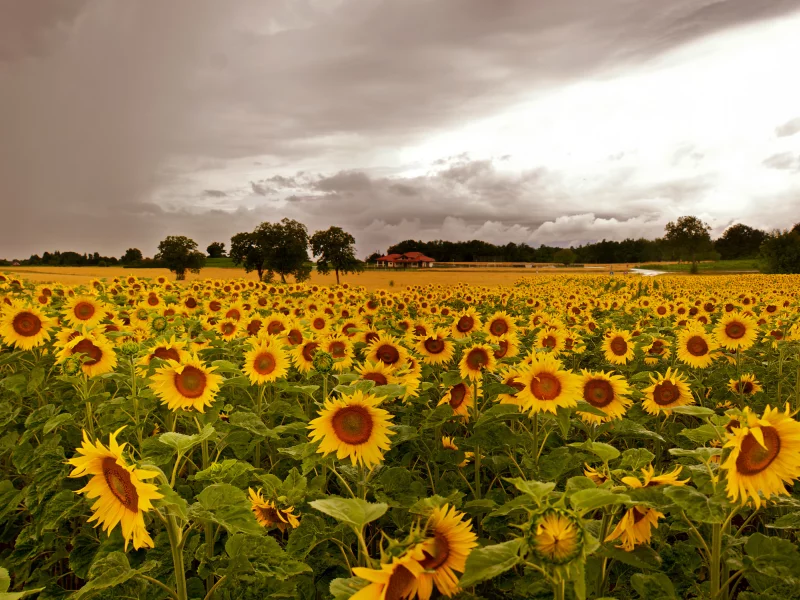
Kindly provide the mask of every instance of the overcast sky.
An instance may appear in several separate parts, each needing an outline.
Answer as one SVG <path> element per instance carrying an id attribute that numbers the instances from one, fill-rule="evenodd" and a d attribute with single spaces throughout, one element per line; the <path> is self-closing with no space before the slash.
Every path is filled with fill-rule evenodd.
<path id="1" fill-rule="evenodd" d="M 800 219 L 800 0 L 168 0 L 0 0 L 0 257 L 23 257 L 46 250 L 98 251 L 119 256 L 131 245 L 151 256 L 165 235 L 188 235 L 204 246 L 285 216 L 303 221 L 311 231 L 337 224 L 354 234 L 362 256 L 406 238 L 568 245 L 597 240 L 660 235 L 666 222 L 686 213 L 704 217 L 718 234 L 735 221 L 765 228 L 786 227 Z"/>

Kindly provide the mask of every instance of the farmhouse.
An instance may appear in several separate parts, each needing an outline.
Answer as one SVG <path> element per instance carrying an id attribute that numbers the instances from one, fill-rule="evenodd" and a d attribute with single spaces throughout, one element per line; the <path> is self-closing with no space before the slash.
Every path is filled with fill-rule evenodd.
<path id="1" fill-rule="evenodd" d="M 395 253 L 380 257 L 376 261 L 377 265 L 383 267 L 391 268 L 404 267 L 431 267 L 435 263 L 435 259 L 426 256 L 419 252 L 407 252 L 402 254 Z"/>

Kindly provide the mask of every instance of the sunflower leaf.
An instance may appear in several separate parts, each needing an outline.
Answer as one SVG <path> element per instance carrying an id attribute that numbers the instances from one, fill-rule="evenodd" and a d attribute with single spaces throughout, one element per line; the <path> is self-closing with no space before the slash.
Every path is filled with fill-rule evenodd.
<path id="1" fill-rule="evenodd" d="M 620 453 L 619 450 L 608 444 L 588 440 L 584 442 L 576 442 L 569 444 L 569 446 L 586 450 L 596 455 L 606 463 L 619 457 Z"/>
<path id="2" fill-rule="evenodd" d="M 507 478 L 506 481 L 513 484 L 516 489 L 531 497 L 539 503 L 555 488 L 555 483 L 549 482 L 528 481 L 521 478 Z"/>
<path id="3" fill-rule="evenodd" d="M 458 583 L 460 587 L 465 588 L 493 578 L 507 571 L 515 566 L 521 561 L 520 552 L 524 541 L 521 537 L 510 541 L 473 550 L 467 558 L 464 574 Z"/>
<path id="4" fill-rule="evenodd" d="M 663 493 L 684 511 L 691 519 L 704 523 L 721 523 L 725 520 L 730 504 L 725 497 L 721 496 L 708 497 L 690 486 L 671 486 Z"/>
<path id="5" fill-rule="evenodd" d="M 182 434 L 175 432 L 168 432 L 160 435 L 158 440 L 162 443 L 174 448 L 180 454 L 184 454 L 190 449 L 204 441 L 209 439 L 214 435 L 215 431 L 214 427 L 210 425 L 206 425 L 199 433 L 191 435 Z"/>
<path id="6" fill-rule="evenodd" d="M 361 499 L 349 499 L 334 497 L 314 501 L 310 503 L 312 507 L 360 531 L 366 524 L 380 518 L 388 510 L 388 505 L 384 503 L 369 503 Z"/>
<path id="7" fill-rule="evenodd" d="M 701 417 L 707 417 L 715 415 L 714 410 L 710 408 L 692 405 L 685 406 L 677 406 L 670 409 L 672 413 Z"/>
<path id="8" fill-rule="evenodd" d="M 576 492 L 570 496 L 570 502 L 574 509 L 580 511 L 590 511 L 610 505 L 619 504 L 629 501 L 630 497 L 624 494 L 620 494 L 604 489 L 598 488 L 596 489 L 587 489 Z"/>

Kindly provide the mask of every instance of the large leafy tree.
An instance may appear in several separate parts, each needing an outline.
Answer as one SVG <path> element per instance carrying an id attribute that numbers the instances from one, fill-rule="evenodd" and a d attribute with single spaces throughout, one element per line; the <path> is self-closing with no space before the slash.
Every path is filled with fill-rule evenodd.
<path id="1" fill-rule="evenodd" d="M 212 242 L 207 248 L 207 253 L 210 258 L 221 258 L 225 256 L 225 244 L 221 242 Z"/>
<path id="2" fill-rule="evenodd" d="M 666 225 L 664 239 L 674 250 L 679 258 L 690 260 L 692 264 L 692 271 L 696 272 L 698 256 L 711 251 L 713 247 L 710 235 L 710 226 L 695 216 L 682 216 L 675 222 L 671 221 Z"/>
<path id="3" fill-rule="evenodd" d="M 336 281 L 338 286 L 340 273 L 352 273 L 363 271 L 364 263 L 355 257 L 355 238 L 340 227 L 333 226 L 326 230 L 317 231 L 310 239 L 311 252 L 317 259 L 316 265 L 319 272 L 325 274 L 333 270 L 336 275 Z"/>
<path id="4" fill-rule="evenodd" d="M 571 264 L 575 263 L 578 257 L 576 253 L 569 248 L 562 248 L 555 253 L 553 257 L 554 261 L 561 264 L 567 266 Z"/>
<path id="5" fill-rule="evenodd" d="M 714 242 L 715 248 L 723 259 L 729 259 L 748 258 L 757 256 L 761 245 L 767 236 L 764 231 L 742 224 L 735 224 L 725 230 L 722 236 Z"/>
<path id="6" fill-rule="evenodd" d="M 130 248 L 126 250 L 124 255 L 120 258 L 120 262 L 124 264 L 129 264 L 142 261 L 143 257 L 141 250 L 137 248 Z"/>
<path id="7" fill-rule="evenodd" d="M 767 237 L 761 247 L 762 271 L 766 273 L 780 273 L 784 274 L 793 273 L 800 273 L 800 231 L 791 230 L 782 232 L 777 231 Z"/>
<path id="8" fill-rule="evenodd" d="M 260 280 L 271 280 L 276 273 L 284 283 L 287 275 L 293 275 L 296 281 L 303 281 L 309 278 L 311 270 L 308 253 L 309 238 L 306 226 L 295 220 L 285 218 L 279 223 L 263 222 L 253 232 L 237 234 L 231 238 L 231 249 L 229 254 L 235 263 L 243 266 L 247 272 L 256 271 Z"/>
<path id="9" fill-rule="evenodd" d="M 178 280 L 185 279 L 186 270 L 197 273 L 205 264 L 206 257 L 203 253 L 197 250 L 198 244 L 193 240 L 184 236 L 169 236 L 159 243 L 158 252 L 155 256 L 156 260 L 160 261 L 171 271 L 175 273 Z"/>

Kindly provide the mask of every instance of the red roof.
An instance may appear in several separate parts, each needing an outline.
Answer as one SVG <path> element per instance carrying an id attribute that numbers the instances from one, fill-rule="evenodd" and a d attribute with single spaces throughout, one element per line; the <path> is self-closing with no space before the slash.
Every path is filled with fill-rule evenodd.
<path id="1" fill-rule="evenodd" d="M 394 253 L 378 258 L 376 262 L 396 262 L 400 263 L 421 262 L 435 262 L 435 259 L 426 256 L 419 252 L 406 252 L 408 253 L 400 254 Z"/>

